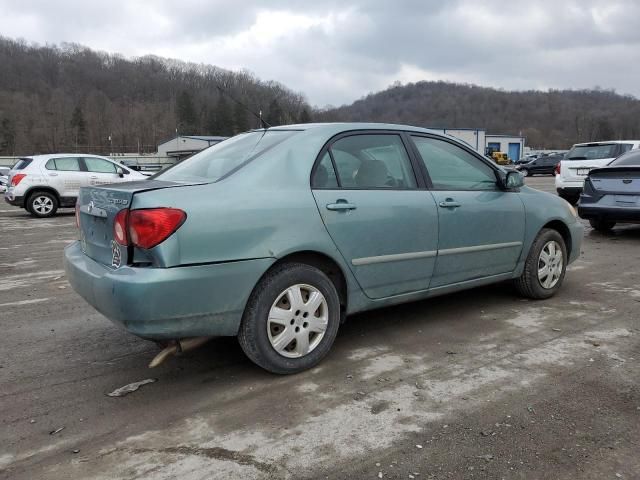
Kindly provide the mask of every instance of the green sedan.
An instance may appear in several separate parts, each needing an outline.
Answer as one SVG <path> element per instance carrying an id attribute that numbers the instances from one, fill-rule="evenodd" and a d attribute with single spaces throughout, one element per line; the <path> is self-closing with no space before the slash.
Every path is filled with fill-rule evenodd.
<path id="1" fill-rule="evenodd" d="M 521 295 L 535 299 L 549 298 L 560 289 L 568 265 L 579 257 L 583 229 L 572 206 L 560 198 L 524 186 L 521 174 L 498 166 L 454 138 L 420 128 L 400 125 L 343 123 L 292 125 L 247 132 L 223 141 L 145 181 L 82 188 L 76 209 L 80 240 L 65 249 L 65 269 L 73 288 L 102 314 L 135 335 L 166 345 L 163 355 L 184 350 L 215 336 L 235 336 L 250 359 L 269 371 L 282 374 L 298 372 L 316 365 L 330 350 L 342 321 L 350 314 L 507 280 L 513 281 Z"/>

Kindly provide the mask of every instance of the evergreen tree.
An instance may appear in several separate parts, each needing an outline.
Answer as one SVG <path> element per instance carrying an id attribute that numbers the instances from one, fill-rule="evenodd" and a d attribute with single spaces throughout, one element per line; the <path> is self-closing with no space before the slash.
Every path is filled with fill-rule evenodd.
<path id="1" fill-rule="evenodd" d="M 234 111 L 235 129 L 235 133 L 239 133 L 244 132 L 250 129 L 249 121 L 248 117 L 248 113 L 244 106 L 239 103 L 235 103 Z"/>
<path id="2" fill-rule="evenodd" d="M 86 130 L 86 123 L 81 107 L 77 105 L 73 111 L 72 116 L 70 121 L 70 125 L 73 130 L 74 134 L 75 146 L 86 144 L 87 139 Z"/>
<path id="3" fill-rule="evenodd" d="M 198 132 L 198 124 L 196 110 L 191 95 L 185 90 L 178 96 L 176 105 L 178 129 L 180 133 L 193 134 Z"/>
<path id="4" fill-rule="evenodd" d="M 298 121 L 300 123 L 309 123 L 313 120 L 309 111 L 306 107 L 304 107 L 301 112 Z"/>
<path id="5" fill-rule="evenodd" d="M 15 127 L 11 119 L 7 118 L 3 118 L 2 122 L 0 124 L 0 152 L 2 152 L 6 155 L 14 155 L 15 147 L 15 135 L 16 137 Z"/>
<path id="6" fill-rule="evenodd" d="M 277 100 L 278 99 L 273 99 L 270 104 L 268 110 L 268 114 L 267 121 L 270 125 L 275 126 L 282 125 L 283 121 L 284 113 L 280 105 Z"/>

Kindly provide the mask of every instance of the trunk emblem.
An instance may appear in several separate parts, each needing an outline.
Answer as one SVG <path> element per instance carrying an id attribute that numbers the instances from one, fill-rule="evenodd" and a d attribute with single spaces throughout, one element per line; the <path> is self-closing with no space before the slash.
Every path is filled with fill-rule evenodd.
<path id="1" fill-rule="evenodd" d="M 112 267 L 117 268 L 119 268 L 121 264 L 121 252 L 120 247 L 118 243 L 112 240 L 111 242 L 112 258 Z"/>
<path id="2" fill-rule="evenodd" d="M 632 180 L 630 179 L 624 179 L 623 182 L 624 184 L 628 184 L 632 182 Z"/>

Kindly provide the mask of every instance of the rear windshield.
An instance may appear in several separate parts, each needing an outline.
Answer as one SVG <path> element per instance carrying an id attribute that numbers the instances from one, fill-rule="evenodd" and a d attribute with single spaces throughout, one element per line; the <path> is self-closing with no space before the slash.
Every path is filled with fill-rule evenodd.
<path id="1" fill-rule="evenodd" d="M 619 157 L 609 164 L 611 166 L 640 166 L 640 150 L 633 150 Z"/>
<path id="2" fill-rule="evenodd" d="M 27 167 L 33 160 L 34 159 L 28 158 L 20 158 L 14 165 L 11 170 L 21 170 Z"/>
<path id="3" fill-rule="evenodd" d="M 614 143 L 615 144 L 599 144 L 575 146 L 570 150 L 567 156 L 567 160 L 595 160 L 600 159 L 613 158 L 617 156 L 619 151 L 619 145 Z"/>
<path id="4" fill-rule="evenodd" d="M 186 182 L 214 182 L 233 173 L 242 167 L 282 142 L 294 135 L 298 131 L 288 130 L 263 130 L 240 134 L 216 144 L 198 153 L 178 164 L 157 174 L 154 178 L 167 181 Z"/>

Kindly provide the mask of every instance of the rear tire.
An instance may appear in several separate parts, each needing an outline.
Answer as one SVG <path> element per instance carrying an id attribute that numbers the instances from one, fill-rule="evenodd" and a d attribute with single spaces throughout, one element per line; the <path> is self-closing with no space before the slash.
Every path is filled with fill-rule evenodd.
<path id="1" fill-rule="evenodd" d="M 528 177 L 530 174 L 528 170 L 523 168 L 524 169 L 520 169 L 520 173 L 524 176 L 522 177 Z"/>
<path id="2" fill-rule="evenodd" d="M 597 231 L 605 233 L 610 231 L 614 227 L 616 223 L 612 221 L 609 221 L 601 219 L 590 219 L 589 222 L 592 228 Z"/>
<path id="3" fill-rule="evenodd" d="M 246 306 L 238 335 L 239 342 L 246 355 L 259 366 L 270 372 L 278 374 L 292 374 L 311 368 L 321 361 L 328 353 L 336 337 L 341 318 L 340 301 L 335 285 L 322 271 L 309 265 L 298 263 L 286 263 L 276 267 L 265 275 L 254 289 Z"/>
<path id="4" fill-rule="evenodd" d="M 31 194 L 28 199 L 26 204 L 26 208 L 32 216 L 39 218 L 46 218 L 55 215 L 59 205 L 56 196 L 46 191 L 36 191 Z"/>
<path id="5" fill-rule="evenodd" d="M 560 233 L 552 229 L 542 229 L 534 241 L 527 257 L 522 275 L 514 283 L 516 288 L 522 296 L 533 299 L 545 299 L 554 295 L 559 289 L 562 284 L 566 271 L 568 257 L 565 241 Z"/>

